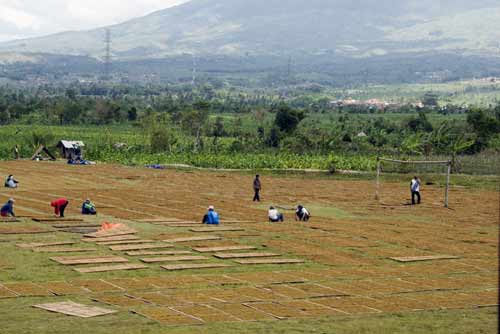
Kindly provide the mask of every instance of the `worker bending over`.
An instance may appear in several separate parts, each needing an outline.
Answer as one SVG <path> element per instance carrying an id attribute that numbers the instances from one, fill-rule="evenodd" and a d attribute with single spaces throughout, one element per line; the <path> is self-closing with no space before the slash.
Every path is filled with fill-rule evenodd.
<path id="1" fill-rule="evenodd" d="M 54 211 L 55 215 L 60 217 L 63 218 L 64 216 L 64 212 L 69 202 L 66 198 L 60 198 L 51 202 L 51 206 L 54 207 Z"/>

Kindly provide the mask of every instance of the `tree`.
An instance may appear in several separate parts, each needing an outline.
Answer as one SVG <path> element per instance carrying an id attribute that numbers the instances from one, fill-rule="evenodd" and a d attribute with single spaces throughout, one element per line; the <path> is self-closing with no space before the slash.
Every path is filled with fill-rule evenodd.
<path id="1" fill-rule="evenodd" d="M 482 109 L 474 109 L 468 112 L 467 119 L 467 123 L 477 135 L 476 141 L 472 147 L 473 152 L 478 152 L 487 147 L 489 140 L 495 135 L 500 132 L 500 121 L 495 117 L 489 115 Z"/>
<path id="2" fill-rule="evenodd" d="M 209 116 L 208 110 L 204 109 L 200 109 L 198 110 L 194 110 L 188 111 L 183 113 L 181 123 L 185 129 L 195 136 L 195 146 L 194 148 L 195 152 L 198 152 L 202 144 L 201 140 L 202 132 L 203 128 L 208 120 Z"/>
<path id="3" fill-rule="evenodd" d="M 225 131 L 224 127 L 223 118 L 219 116 L 216 119 L 214 124 L 213 125 L 212 133 L 214 138 L 213 141 L 213 143 L 217 151 L 218 145 L 218 139 L 223 136 L 225 135 Z"/>
<path id="4" fill-rule="evenodd" d="M 278 107 L 278 109 L 275 120 L 274 125 L 280 129 L 280 131 L 287 133 L 291 133 L 296 130 L 296 129 L 300 123 L 305 117 L 304 112 L 295 110 L 286 105 L 283 104 Z"/>
<path id="5" fill-rule="evenodd" d="M 133 107 L 129 109 L 127 115 L 128 121 L 135 122 L 137 119 L 138 114 L 137 112 L 137 108 L 135 107 Z"/>
<path id="6" fill-rule="evenodd" d="M 429 132 L 433 131 L 433 127 L 429 120 L 427 119 L 427 115 L 423 112 L 419 112 L 418 117 L 411 118 L 407 123 L 408 128 L 413 132 L 417 132 L 421 131 L 425 132 Z"/>
<path id="7" fill-rule="evenodd" d="M 279 147 L 280 139 L 279 129 L 278 128 L 274 126 L 275 127 L 272 127 L 267 141 L 269 146 L 275 148 Z"/>

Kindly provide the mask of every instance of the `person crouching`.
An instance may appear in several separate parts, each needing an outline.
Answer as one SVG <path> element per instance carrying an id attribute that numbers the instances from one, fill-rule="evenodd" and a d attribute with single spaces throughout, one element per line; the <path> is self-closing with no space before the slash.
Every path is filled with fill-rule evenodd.
<path id="1" fill-rule="evenodd" d="M 296 209 L 296 221 L 301 221 L 305 222 L 309 221 L 310 217 L 310 213 L 309 212 L 306 208 L 301 205 L 298 205 Z"/>
<path id="2" fill-rule="evenodd" d="M 11 198 L 10 198 L 6 204 L 0 209 L 0 213 L 1 217 L 15 217 L 14 210 L 13 212 L 13 207 L 15 200 Z"/>
<path id="3" fill-rule="evenodd" d="M 5 183 L 5 187 L 10 188 L 17 188 L 19 182 L 12 176 L 14 175 L 9 175 L 6 179 Z"/>
<path id="4" fill-rule="evenodd" d="M 54 211 L 55 215 L 60 217 L 63 218 L 64 216 L 64 212 L 69 202 L 67 199 L 63 198 L 60 198 L 51 202 L 51 206 L 54 207 Z"/>
<path id="5" fill-rule="evenodd" d="M 284 221 L 284 217 L 283 214 L 279 213 L 279 211 L 273 207 L 271 206 L 268 212 L 269 223 L 270 222 L 282 222 Z"/>
<path id="6" fill-rule="evenodd" d="M 215 210 L 214 206 L 209 206 L 207 214 L 204 216 L 203 220 L 203 224 L 214 225 L 218 225 L 220 224 L 220 220 L 219 215 Z"/>
<path id="7" fill-rule="evenodd" d="M 82 206 L 82 214 L 85 215 L 95 215 L 97 214 L 95 205 L 89 200 L 91 199 L 86 199 Z"/>

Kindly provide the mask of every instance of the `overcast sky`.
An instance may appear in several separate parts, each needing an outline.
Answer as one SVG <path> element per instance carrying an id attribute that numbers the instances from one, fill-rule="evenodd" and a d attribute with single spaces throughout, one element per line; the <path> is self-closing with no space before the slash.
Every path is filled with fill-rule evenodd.
<path id="1" fill-rule="evenodd" d="M 0 0 L 0 41 L 39 36 L 70 30 L 84 30 L 117 23 L 140 16 L 184 2 L 189 0 Z"/>

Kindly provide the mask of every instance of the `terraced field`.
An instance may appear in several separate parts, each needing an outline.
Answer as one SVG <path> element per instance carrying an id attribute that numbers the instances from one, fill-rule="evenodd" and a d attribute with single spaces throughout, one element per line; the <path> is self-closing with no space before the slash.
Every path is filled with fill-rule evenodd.
<path id="1" fill-rule="evenodd" d="M 21 181 L 19 190 L 0 190 L 0 200 L 16 198 L 15 210 L 21 221 L 0 223 L 0 322 L 5 333 L 107 333 L 111 328 L 126 333 L 261 333 L 311 333 L 313 328 L 326 333 L 337 331 L 355 333 L 366 327 L 377 333 L 404 326 L 404 333 L 433 332 L 431 323 L 447 322 L 451 333 L 470 327 L 487 332 L 495 330 L 498 304 L 498 241 L 499 193 L 493 191 L 456 187 L 451 190 L 450 210 L 442 207 L 443 188 L 430 185 L 423 188 L 424 203 L 420 206 L 408 206 L 407 183 L 384 183 L 381 203 L 373 200 L 373 183 L 361 180 L 340 180 L 299 176 L 263 176 L 263 204 L 252 203 L 252 176 L 243 174 L 154 170 L 106 165 L 83 167 L 58 163 L 21 161 L 0 163 L 0 173 L 13 174 Z M 99 216 L 63 223 L 78 233 L 62 232 L 62 222 L 34 222 L 29 217 L 51 215 L 49 202 L 61 195 L 70 200 L 66 216 L 80 219 L 79 207 L 87 196 L 97 204 Z M 36 304 L 69 300 L 119 311 L 102 317 L 81 319 L 30 307 Z M 124 237 L 90 239 L 82 236 L 103 222 L 122 223 L 137 232 Z M 209 205 L 214 205 L 223 218 L 222 228 L 208 230 L 198 223 Z M 313 217 L 309 223 L 294 222 L 290 208 L 300 203 L 311 209 Z M 272 204 L 283 208 L 286 223 L 272 224 L 266 223 L 266 208 Z M 390 257 L 446 256 L 436 260 L 399 262 Z"/>

